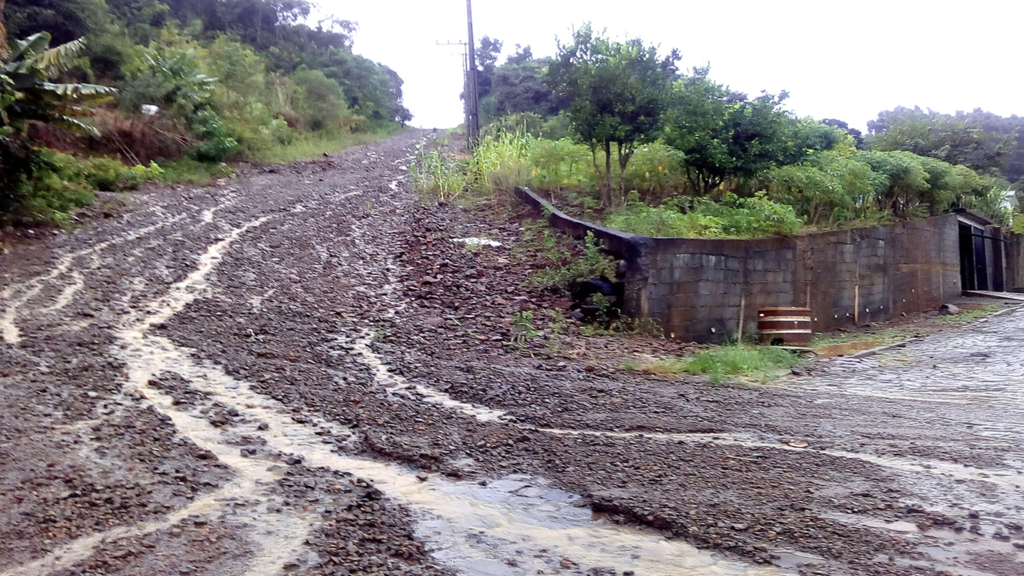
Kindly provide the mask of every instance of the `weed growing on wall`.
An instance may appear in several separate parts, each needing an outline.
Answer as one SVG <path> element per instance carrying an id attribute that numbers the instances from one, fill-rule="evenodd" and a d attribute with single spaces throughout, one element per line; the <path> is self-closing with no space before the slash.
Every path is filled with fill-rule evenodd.
<path id="1" fill-rule="evenodd" d="M 547 262 L 547 266 L 531 274 L 524 285 L 527 289 L 564 291 L 569 283 L 603 277 L 614 278 L 616 264 L 613 258 L 603 252 L 600 242 L 589 231 L 584 239 L 581 249 L 581 254 L 575 254 L 558 246 L 553 235 L 549 231 L 545 231 L 545 244 L 547 248 L 540 252 Z"/>

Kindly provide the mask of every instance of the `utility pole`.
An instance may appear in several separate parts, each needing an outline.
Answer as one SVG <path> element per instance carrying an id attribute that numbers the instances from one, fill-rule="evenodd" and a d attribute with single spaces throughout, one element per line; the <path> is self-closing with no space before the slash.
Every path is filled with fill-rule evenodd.
<path id="1" fill-rule="evenodd" d="M 471 151 L 478 144 L 480 136 L 479 101 L 477 79 L 477 74 L 474 37 L 473 33 L 472 0 L 467 0 L 468 45 L 467 80 L 468 89 L 466 96 L 466 102 L 468 107 L 466 131 Z"/>

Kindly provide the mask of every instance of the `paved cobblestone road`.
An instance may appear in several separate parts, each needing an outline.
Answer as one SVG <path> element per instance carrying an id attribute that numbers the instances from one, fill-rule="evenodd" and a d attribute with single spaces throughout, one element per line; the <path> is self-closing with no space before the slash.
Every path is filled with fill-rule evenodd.
<path id="1" fill-rule="evenodd" d="M 1024 313 L 1019 308 L 962 329 L 932 336 L 861 359 L 838 359 L 821 363 L 813 376 L 796 379 L 794 383 L 806 389 L 944 404 L 953 409 L 978 435 L 996 438 L 1020 439 L 1024 433 Z"/>

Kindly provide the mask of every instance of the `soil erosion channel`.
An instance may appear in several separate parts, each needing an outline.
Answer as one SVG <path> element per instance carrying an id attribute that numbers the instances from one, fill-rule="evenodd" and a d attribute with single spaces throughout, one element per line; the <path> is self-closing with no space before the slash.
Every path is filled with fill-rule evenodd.
<path id="1" fill-rule="evenodd" d="M 831 574 L 1021 574 L 1021 450 L 1001 435 L 976 435 L 972 420 L 1014 421 L 1019 405 L 921 408 L 918 399 L 845 393 L 811 378 L 782 387 L 755 389 L 677 382 L 564 360 L 539 361 L 503 348 L 500 323 L 489 319 L 498 286 L 519 285 L 502 247 L 516 242 L 520 229 L 487 223 L 452 206 L 424 206 L 407 190 L 406 168 L 428 137 L 412 131 L 387 142 L 284 168 L 270 168 L 209 189 L 156 190 L 140 197 L 140 210 L 76 233 L 19 246 L 1 258 L 0 321 L 0 479 L 0 575 L 103 574 L 519 574 L 764 575 L 819 569 Z M 463 289 L 431 296 L 422 287 L 465 271 Z M 471 251 L 447 239 L 495 235 L 500 242 Z M 998 325 L 1013 334 L 1022 321 L 1011 313 Z M 810 450 L 786 445 L 784 440 L 803 437 Z"/>

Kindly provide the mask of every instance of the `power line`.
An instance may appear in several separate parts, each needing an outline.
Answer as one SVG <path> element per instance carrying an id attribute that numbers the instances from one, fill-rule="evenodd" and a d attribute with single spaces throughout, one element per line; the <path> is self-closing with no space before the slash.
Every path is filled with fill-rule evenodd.
<path id="1" fill-rule="evenodd" d="M 463 96 L 468 149 L 472 150 L 480 140 L 479 96 L 477 79 L 476 58 L 473 30 L 472 5 L 471 0 L 467 0 L 467 18 L 468 42 L 435 42 L 439 46 L 452 46 L 459 45 L 464 47 L 463 59 L 464 85 Z"/>
<path id="2" fill-rule="evenodd" d="M 470 91 L 468 67 L 468 43 L 459 41 L 455 42 L 447 41 L 443 43 L 439 41 L 435 43 L 439 46 L 463 46 L 462 61 L 464 84 L 463 92 L 464 124 L 466 126 L 467 138 L 467 147 L 472 150 L 473 142 L 470 133 L 469 127 L 471 122 L 470 117 Z"/>

